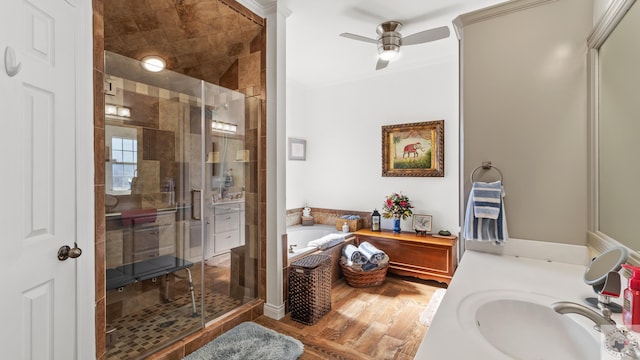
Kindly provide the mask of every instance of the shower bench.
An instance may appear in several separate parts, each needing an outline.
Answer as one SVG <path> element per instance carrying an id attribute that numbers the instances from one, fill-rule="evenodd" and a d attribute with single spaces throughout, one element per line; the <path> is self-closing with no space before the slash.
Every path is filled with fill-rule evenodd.
<path id="1" fill-rule="evenodd" d="M 165 275 L 166 279 L 164 290 L 164 300 L 169 302 L 169 288 L 170 286 L 169 275 L 180 270 L 184 270 L 188 273 L 189 288 L 192 306 L 192 316 L 197 317 L 197 310 L 195 300 L 194 288 L 190 268 L 194 263 L 171 255 L 163 255 L 112 268 L 106 270 L 106 290 L 121 289 L 128 285 L 150 279 L 153 279 Z"/>

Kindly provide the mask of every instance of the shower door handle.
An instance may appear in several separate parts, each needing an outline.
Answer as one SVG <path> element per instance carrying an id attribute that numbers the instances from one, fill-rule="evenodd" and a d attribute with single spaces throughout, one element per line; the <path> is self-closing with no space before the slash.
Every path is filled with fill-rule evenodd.
<path id="1" fill-rule="evenodd" d="M 191 219 L 194 220 L 201 220 L 200 207 L 200 203 L 201 203 L 200 199 L 202 190 L 200 189 L 193 188 L 191 191 Z M 197 207 L 196 205 L 197 202 Z"/>

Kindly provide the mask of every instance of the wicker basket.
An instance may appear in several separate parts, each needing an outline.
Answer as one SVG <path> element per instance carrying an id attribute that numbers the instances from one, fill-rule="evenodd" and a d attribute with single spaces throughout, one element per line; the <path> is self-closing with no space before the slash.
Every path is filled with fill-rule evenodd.
<path id="1" fill-rule="evenodd" d="M 292 263 L 289 272 L 289 308 L 291 315 L 291 319 L 307 325 L 313 325 L 323 317 L 327 312 L 331 310 L 331 257 L 327 255 L 309 255 Z"/>
<path id="2" fill-rule="evenodd" d="M 343 274 L 347 282 L 350 286 L 359 288 L 364 287 L 372 287 L 380 285 L 384 282 L 388 268 L 388 263 L 386 263 L 384 267 L 371 271 L 359 271 L 355 270 L 343 263 L 343 261 L 340 261 L 340 265 L 342 269 Z"/>
<path id="3" fill-rule="evenodd" d="M 362 228 L 363 226 L 363 220 L 362 218 L 351 220 L 339 218 L 336 221 L 336 230 L 341 231 L 342 231 L 342 227 L 346 222 L 349 227 L 349 232 L 354 232 Z"/>

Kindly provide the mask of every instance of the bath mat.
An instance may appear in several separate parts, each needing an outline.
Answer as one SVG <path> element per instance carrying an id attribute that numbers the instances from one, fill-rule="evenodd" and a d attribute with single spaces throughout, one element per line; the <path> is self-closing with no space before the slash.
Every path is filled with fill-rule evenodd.
<path id="1" fill-rule="evenodd" d="M 304 349 L 303 344 L 298 340 L 252 322 L 243 322 L 217 338 L 206 344 L 201 348 L 184 358 L 183 360 L 276 360 L 295 360 L 303 353 Z"/>
<path id="2" fill-rule="evenodd" d="M 420 316 L 420 322 L 425 325 L 429 326 L 431 323 L 446 291 L 446 289 L 439 289 L 434 292 L 428 305 L 425 309 Z"/>

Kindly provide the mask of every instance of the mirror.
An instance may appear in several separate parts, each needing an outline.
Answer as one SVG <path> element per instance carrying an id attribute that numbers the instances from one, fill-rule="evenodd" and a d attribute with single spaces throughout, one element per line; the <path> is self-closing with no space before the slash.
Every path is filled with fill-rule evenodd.
<path id="1" fill-rule="evenodd" d="M 628 255 L 627 249 L 623 247 L 614 247 L 594 259 L 586 269 L 584 275 L 584 280 L 587 285 L 591 285 L 598 297 L 590 297 L 585 299 L 588 304 L 601 309 L 607 308 L 614 313 L 622 313 L 622 307 L 618 304 L 610 302 L 610 297 L 619 297 L 621 293 L 621 280 L 619 272 L 621 265 L 627 261 Z"/>
<path id="2" fill-rule="evenodd" d="M 584 280 L 586 284 L 596 287 L 604 283 L 609 272 L 613 271 L 616 272 L 620 270 L 623 263 L 627 260 L 628 254 L 627 250 L 621 247 L 617 247 L 603 253 L 592 261 L 590 265 L 585 269 Z"/>
<path id="3" fill-rule="evenodd" d="M 638 208 L 640 197 L 636 184 L 640 181 L 640 168 L 637 164 L 637 156 L 640 152 L 640 142 L 636 139 L 640 131 L 640 121 L 637 116 L 640 112 L 640 102 L 638 98 L 640 90 L 640 6 L 634 0 L 615 0 L 603 18 L 603 23 L 610 21 L 610 27 L 598 25 L 601 29 L 614 28 L 609 35 L 601 35 L 604 39 L 599 46 L 593 46 L 598 49 L 597 128 L 597 189 L 596 230 L 633 250 L 640 250 L 640 239 L 634 225 L 637 220 Z M 619 9 L 620 18 L 612 15 L 614 9 Z M 598 29 L 594 33 L 598 38 Z"/>

